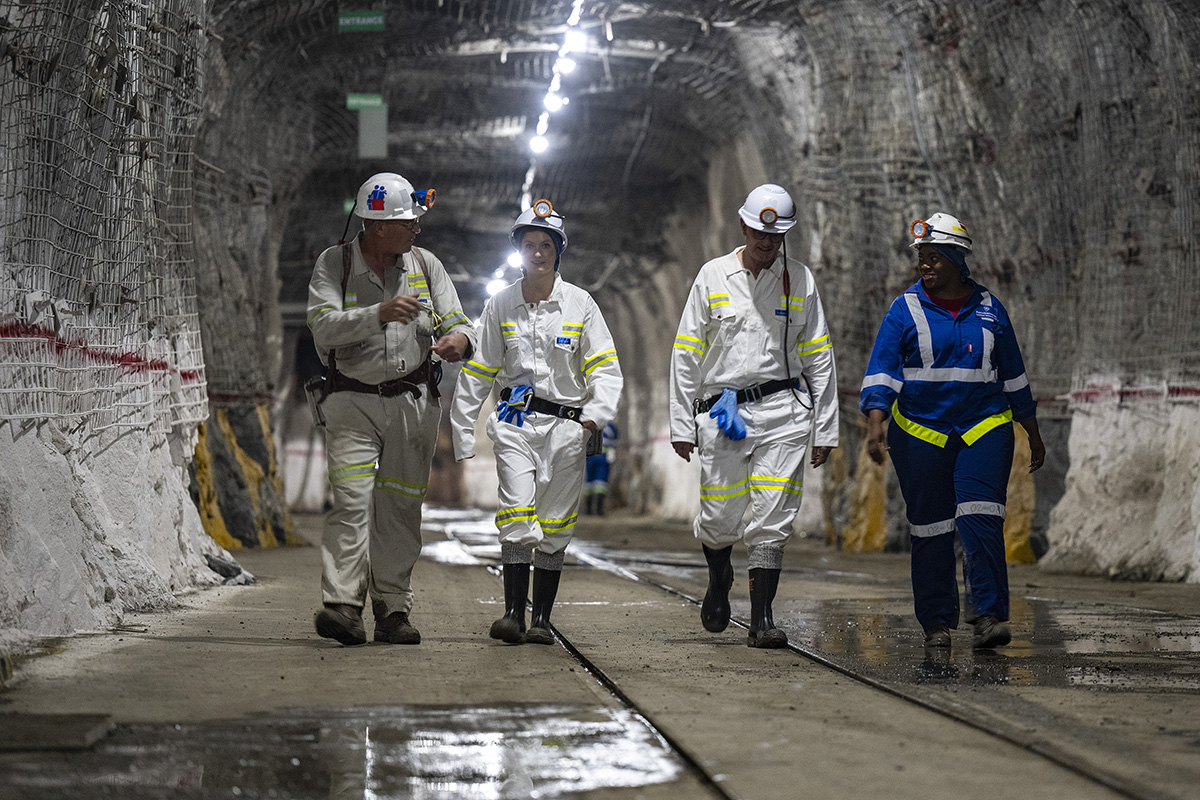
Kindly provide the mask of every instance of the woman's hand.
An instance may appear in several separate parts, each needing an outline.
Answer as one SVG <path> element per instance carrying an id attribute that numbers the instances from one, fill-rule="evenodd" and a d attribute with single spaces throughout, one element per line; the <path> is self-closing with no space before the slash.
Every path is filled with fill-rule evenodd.
<path id="1" fill-rule="evenodd" d="M 671 444 L 677 455 L 685 460 L 685 461 L 690 462 L 690 457 L 695 448 L 695 444 L 691 442 L 681 441 L 672 441 Z"/>
<path id="2" fill-rule="evenodd" d="M 887 412 L 882 409 L 871 409 L 868 413 L 867 449 L 870 457 L 874 463 L 882 465 L 886 459 L 886 453 L 888 449 L 886 432 L 887 428 Z"/>
<path id="3" fill-rule="evenodd" d="M 811 467 L 818 468 L 826 462 L 833 448 L 829 446 L 814 446 L 811 452 Z"/>
<path id="4" fill-rule="evenodd" d="M 1046 449 L 1041 437 L 1040 432 L 1036 418 L 1020 422 L 1027 433 L 1031 454 L 1028 472 L 1033 473 L 1042 467 L 1045 461 Z"/>

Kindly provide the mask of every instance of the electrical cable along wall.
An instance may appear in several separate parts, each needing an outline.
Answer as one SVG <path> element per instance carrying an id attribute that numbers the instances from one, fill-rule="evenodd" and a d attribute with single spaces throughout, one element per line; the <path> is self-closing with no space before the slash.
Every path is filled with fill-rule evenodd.
<path id="1" fill-rule="evenodd" d="M 204 3 L 193 0 L 109 3 L 61 0 L 0 7 L 0 420 L 54 420 L 85 430 L 140 429 L 162 435 L 176 425 L 195 425 L 207 418 L 206 386 L 195 290 L 190 216 L 193 138 L 200 116 Z"/>

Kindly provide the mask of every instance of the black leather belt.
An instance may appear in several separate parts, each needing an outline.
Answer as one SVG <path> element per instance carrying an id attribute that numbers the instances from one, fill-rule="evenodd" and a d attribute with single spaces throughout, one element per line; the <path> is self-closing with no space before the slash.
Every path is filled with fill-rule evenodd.
<path id="1" fill-rule="evenodd" d="M 420 398 L 422 386 L 429 385 L 429 374 L 430 360 L 426 359 L 418 368 L 398 378 L 378 384 L 367 384 L 348 377 L 339 372 L 333 372 L 330 379 L 330 392 L 348 391 L 376 395 L 383 397 L 392 397 L 404 393 L 411 393 L 414 398 Z"/>
<path id="2" fill-rule="evenodd" d="M 736 392 L 736 403 L 741 404 L 750 401 L 754 401 L 778 392 L 799 387 L 798 379 L 778 379 L 758 384 Z M 695 416 L 706 412 L 719 401 L 721 395 L 717 394 L 703 400 L 695 400 L 693 406 Z"/>
<path id="3" fill-rule="evenodd" d="M 580 421 L 581 408 L 567 406 L 540 398 L 535 395 L 532 399 L 526 402 L 526 410 L 532 412 L 543 413 L 570 420 Z M 503 401 L 507 401 L 511 393 L 511 388 L 505 388 L 501 390 L 500 396 Z"/>

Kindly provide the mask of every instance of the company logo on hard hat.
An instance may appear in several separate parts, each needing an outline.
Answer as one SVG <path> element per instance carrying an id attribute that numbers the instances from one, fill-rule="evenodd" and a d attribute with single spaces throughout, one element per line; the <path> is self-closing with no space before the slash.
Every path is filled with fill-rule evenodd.
<path id="1" fill-rule="evenodd" d="M 387 193 L 385 188 L 381 185 L 375 185 L 368 197 L 368 209 L 372 211 L 381 211 L 385 210 L 384 199 Z"/>

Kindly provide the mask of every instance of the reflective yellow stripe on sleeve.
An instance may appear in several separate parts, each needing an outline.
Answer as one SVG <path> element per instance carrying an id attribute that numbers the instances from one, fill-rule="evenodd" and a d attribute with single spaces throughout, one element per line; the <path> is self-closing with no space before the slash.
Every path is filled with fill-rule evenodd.
<path id="1" fill-rule="evenodd" d="M 806 342 L 798 342 L 796 348 L 799 356 L 805 356 L 814 354 L 831 348 L 831 344 L 828 333 L 825 335 Z"/>
<path id="2" fill-rule="evenodd" d="M 946 446 L 948 439 L 947 435 L 918 424 L 901 415 L 898 409 L 898 403 L 894 403 L 892 407 L 892 416 L 896 423 L 906 432 L 912 436 L 941 448 Z"/>
<path id="3" fill-rule="evenodd" d="M 694 337 L 678 334 L 673 345 L 677 349 L 690 350 L 702 356 L 705 355 L 706 347 L 702 340 Z"/>
<path id="4" fill-rule="evenodd" d="M 1012 412 L 1010 408 L 1004 412 L 990 416 L 986 418 L 962 434 L 963 441 L 969 446 L 989 432 L 999 426 L 1012 421 Z"/>

